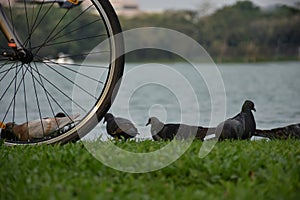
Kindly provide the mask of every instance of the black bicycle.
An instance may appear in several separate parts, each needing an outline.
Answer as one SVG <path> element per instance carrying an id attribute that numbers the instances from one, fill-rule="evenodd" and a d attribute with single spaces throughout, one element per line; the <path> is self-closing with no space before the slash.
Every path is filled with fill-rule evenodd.
<path id="1" fill-rule="evenodd" d="M 0 25 L 2 33 L 0 37 L 0 115 L 1 137 L 7 145 L 30 144 L 43 144 L 65 143 L 78 140 L 95 127 L 111 106 L 114 93 L 118 88 L 118 82 L 123 73 L 124 63 L 124 47 L 120 24 L 116 14 L 108 0 L 0 0 Z"/>

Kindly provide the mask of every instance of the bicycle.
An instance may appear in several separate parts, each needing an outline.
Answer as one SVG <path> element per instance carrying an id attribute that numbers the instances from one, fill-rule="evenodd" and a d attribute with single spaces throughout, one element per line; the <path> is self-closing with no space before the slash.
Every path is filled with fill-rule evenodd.
<path id="1" fill-rule="evenodd" d="M 118 88 L 118 82 L 122 76 L 124 67 L 124 47 L 121 27 L 116 13 L 108 0 L 0 0 L 0 27 L 3 34 L 0 34 L 0 67 L 0 113 L 1 137 L 6 145 L 45 144 L 65 143 L 78 140 L 95 127 L 109 109 L 113 99 L 113 94 Z M 25 137 L 16 134 L 19 129 L 24 128 Z M 30 135 L 37 127 L 42 131 L 34 135 Z M 54 128 L 48 130 L 49 122 Z M 97 45 L 107 41 L 105 45 Z"/>

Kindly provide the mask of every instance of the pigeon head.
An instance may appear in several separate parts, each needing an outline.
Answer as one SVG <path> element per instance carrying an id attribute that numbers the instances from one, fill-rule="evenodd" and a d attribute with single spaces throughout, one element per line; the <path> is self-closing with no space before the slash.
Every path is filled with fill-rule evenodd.
<path id="1" fill-rule="evenodd" d="M 104 122 L 102 123 L 104 123 L 114 118 L 114 116 L 110 113 L 106 113 L 108 114 L 105 114 L 104 118 Z"/>
<path id="2" fill-rule="evenodd" d="M 151 127 L 152 125 L 151 130 L 152 130 L 156 132 L 159 132 L 164 126 L 164 124 L 160 121 L 159 120 L 159 119 L 155 117 L 151 117 L 150 119 L 149 117 L 148 123 L 146 125 L 147 127 L 150 123 Z"/>
<path id="3" fill-rule="evenodd" d="M 58 118 L 66 117 L 66 115 L 64 113 L 60 112 L 56 114 L 55 117 Z"/>
<path id="4" fill-rule="evenodd" d="M 161 123 L 156 117 L 150 117 L 146 125 L 147 126 L 151 124 L 152 125 L 158 124 Z"/>
<path id="5" fill-rule="evenodd" d="M 14 122 L 8 122 L 6 125 L 6 126 L 5 130 L 10 131 L 12 131 L 13 127 L 17 124 Z"/>
<path id="6" fill-rule="evenodd" d="M 16 124 L 14 122 L 10 122 L 8 123 L 7 123 L 5 128 L 1 130 L 1 138 L 10 139 L 14 139 L 14 137 L 15 137 L 13 132 L 13 128 Z"/>
<path id="7" fill-rule="evenodd" d="M 243 112 L 252 111 L 250 110 L 256 111 L 255 106 L 253 102 L 249 100 L 246 100 L 243 105 L 242 108 L 242 112 Z"/>

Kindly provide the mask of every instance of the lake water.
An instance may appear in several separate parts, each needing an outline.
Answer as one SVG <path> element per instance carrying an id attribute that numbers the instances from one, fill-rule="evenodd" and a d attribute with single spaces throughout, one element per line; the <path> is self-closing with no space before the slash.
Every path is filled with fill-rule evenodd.
<path id="1" fill-rule="evenodd" d="M 149 116 L 155 116 L 165 123 L 182 123 L 205 126 L 215 126 L 220 122 L 226 118 L 232 117 L 239 112 L 244 101 L 248 99 L 253 101 L 257 110 L 254 114 L 258 128 L 271 128 L 284 126 L 295 123 L 300 123 L 300 62 L 278 62 L 274 63 L 234 64 L 217 64 L 217 68 L 220 73 L 220 77 L 211 69 L 213 66 L 206 64 L 201 64 L 197 65 L 198 71 L 192 66 L 186 63 L 148 64 L 127 64 L 125 70 L 124 76 L 120 90 L 114 103 L 110 111 L 116 116 L 124 117 L 129 119 L 134 122 L 141 133 L 140 137 L 146 138 L 150 137 L 150 128 L 145 126 Z M 105 127 L 101 122 L 90 136 L 102 134 L 105 138 Z M 224 88 L 221 87 L 220 82 L 224 83 Z"/>
<path id="2" fill-rule="evenodd" d="M 136 125 L 139 130 L 141 138 L 150 138 L 150 127 L 145 127 L 149 117 L 155 116 L 165 123 L 181 123 L 204 126 L 215 126 L 225 119 L 233 116 L 240 112 L 243 102 L 247 99 L 252 100 L 255 104 L 257 112 L 254 113 L 258 128 L 274 128 L 296 123 L 300 123 L 300 62 L 277 62 L 275 63 L 235 64 L 199 64 L 193 65 L 186 63 L 166 63 L 162 64 L 152 63 L 145 64 L 135 63 L 126 64 L 124 75 L 121 86 L 115 101 L 110 110 L 114 115 L 130 119 Z M 105 126 L 102 122 L 87 136 L 93 138 L 101 136 L 106 139 L 106 133 Z M 59 77 L 47 75 L 46 67 L 44 74 L 61 88 L 66 87 L 63 81 L 60 85 Z M 28 110 L 28 115 L 37 117 L 37 106 L 33 100 L 32 106 Z M 62 95 L 62 104 L 70 102 L 69 97 L 72 97 L 72 88 L 69 88 L 71 92 L 66 94 L 67 98 Z M 90 108 L 85 99 L 87 95 L 76 95 L 81 97 L 80 105 L 84 107 Z M 17 121 L 20 116 L 19 124 L 24 121 L 24 115 L 15 117 Z M 2 117 L 4 108 L 0 105 Z M 32 98 L 34 100 L 34 94 L 27 96 Z M 46 101 L 47 97 L 38 99 Z M 46 110 L 43 117 L 48 116 Z M 54 108 L 54 110 L 60 110 L 60 108 Z M 90 89 L 89 82 L 86 83 Z M 91 92 L 95 89 L 91 87 Z M 21 95 L 19 100 L 22 101 Z M 10 97 L 7 101 L 11 101 Z"/>

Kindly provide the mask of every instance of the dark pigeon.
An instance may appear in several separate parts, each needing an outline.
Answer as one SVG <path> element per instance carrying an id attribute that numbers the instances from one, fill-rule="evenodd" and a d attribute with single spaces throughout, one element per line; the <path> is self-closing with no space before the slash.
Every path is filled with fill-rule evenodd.
<path id="1" fill-rule="evenodd" d="M 251 110 L 256 111 L 253 102 L 249 100 L 246 100 L 243 105 L 242 108 L 241 112 L 234 117 L 227 120 L 219 124 L 216 129 L 216 136 L 219 136 L 219 140 L 230 139 L 242 139 L 242 140 L 251 138 L 254 134 L 256 129 L 256 125 L 254 117 Z"/>
<path id="2" fill-rule="evenodd" d="M 177 134 L 177 139 L 187 139 L 192 138 L 194 137 L 198 139 L 203 140 L 206 134 L 207 130 L 207 128 L 200 127 L 187 125 L 183 124 L 166 124 L 162 123 L 159 119 L 155 117 L 150 117 L 146 126 L 151 125 L 151 132 L 153 140 L 157 141 L 162 140 L 173 140 Z"/>
<path id="3" fill-rule="evenodd" d="M 257 129 L 254 135 L 256 136 L 265 137 L 266 137 L 272 140 L 273 139 L 279 139 L 283 140 L 291 138 L 294 139 L 300 139 L 300 123 L 298 124 L 294 124 L 283 127 L 276 128 L 267 130 L 263 130 Z"/>
<path id="4" fill-rule="evenodd" d="M 126 139 L 133 138 L 139 134 L 137 129 L 133 124 L 132 122 L 126 119 L 118 117 L 114 117 L 111 113 L 107 113 L 104 118 L 104 124 L 105 122 L 107 123 L 106 126 L 107 133 L 114 138 L 128 140 Z"/>
<path id="5" fill-rule="evenodd" d="M 160 121 L 159 120 L 159 119 L 155 117 L 150 117 L 152 118 L 149 118 L 148 122 L 146 125 L 146 126 L 151 125 L 151 132 L 153 140 L 157 141 L 162 140 L 173 140 L 174 137 L 178 131 L 180 124 L 165 124 Z"/>

